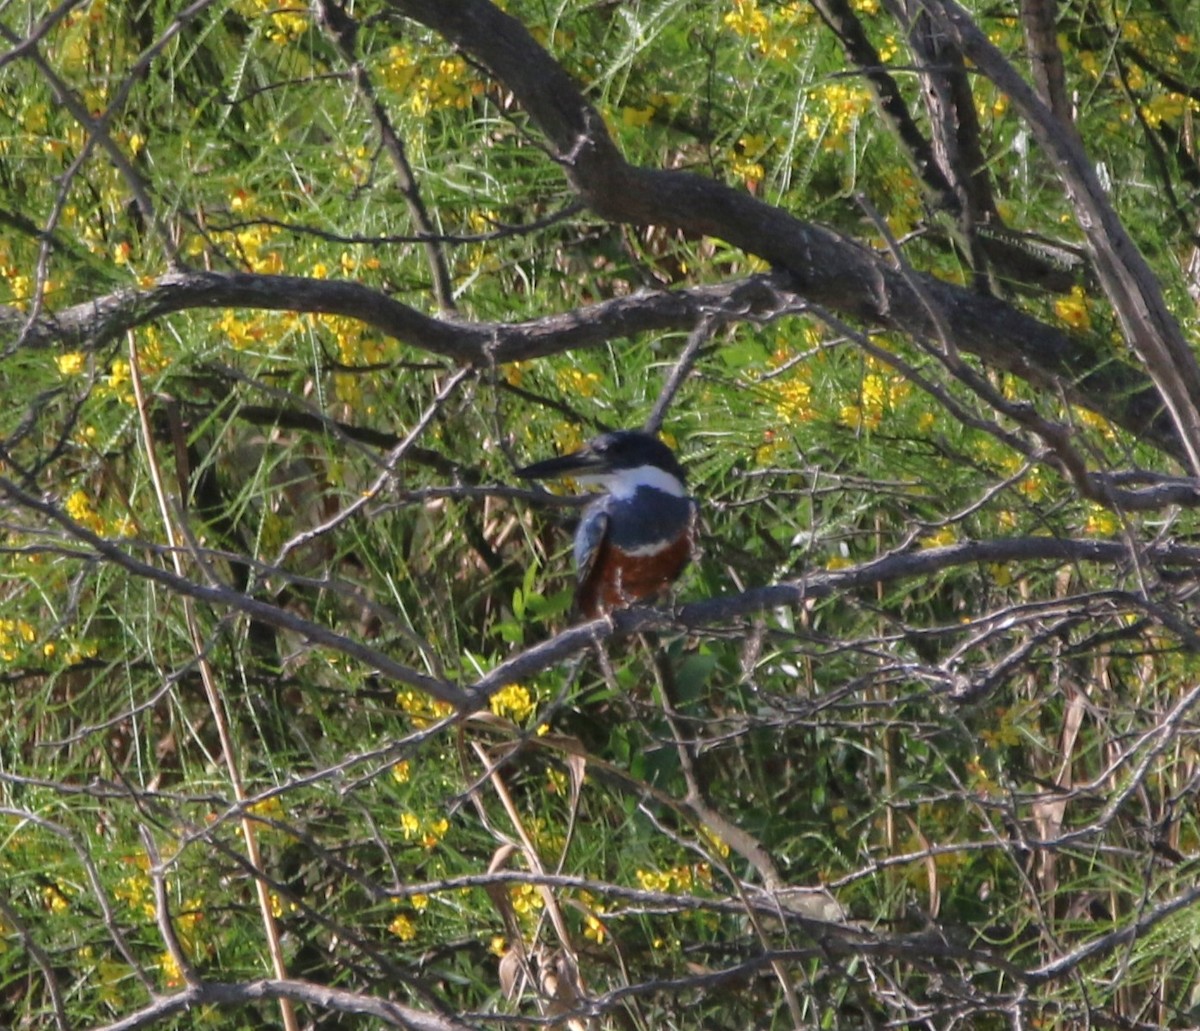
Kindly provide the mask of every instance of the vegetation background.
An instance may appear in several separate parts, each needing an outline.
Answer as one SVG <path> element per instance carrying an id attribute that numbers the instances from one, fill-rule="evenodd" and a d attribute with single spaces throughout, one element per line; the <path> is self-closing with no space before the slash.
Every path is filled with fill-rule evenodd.
<path id="1" fill-rule="evenodd" d="M 351 0 L 9 1 L 0 5 L 0 706 L 0 1025 L 15 1028 L 263 1027 L 1181 1027 L 1200 1023 L 1197 765 L 1200 396 L 1195 299 L 1200 291 L 1200 15 L 1191 0 L 810 0 Z M 571 496 L 515 488 L 514 467 L 576 445 L 599 428 L 658 425 L 684 459 L 703 510 L 704 548 L 671 606 L 580 624 L 569 613 Z"/>

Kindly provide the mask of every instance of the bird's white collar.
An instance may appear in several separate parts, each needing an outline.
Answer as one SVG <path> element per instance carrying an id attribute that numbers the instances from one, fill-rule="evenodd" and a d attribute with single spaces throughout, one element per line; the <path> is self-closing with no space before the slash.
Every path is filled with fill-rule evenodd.
<path id="1" fill-rule="evenodd" d="M 676 497 L 685 497 L 686 493 L 684 486 L 676 476 L 654 465 L 642 465 L 637 467 L 592 475 L 580 475 L 575 478 L 584 485 L 599 485 L 613 497 L 619 499 L 630 499 L 639 488 L 648 488 L 661 491 Z"/>

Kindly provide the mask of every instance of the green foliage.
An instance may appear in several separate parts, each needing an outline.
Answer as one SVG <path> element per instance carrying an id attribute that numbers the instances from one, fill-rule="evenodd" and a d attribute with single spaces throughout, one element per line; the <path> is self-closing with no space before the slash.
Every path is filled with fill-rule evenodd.
<path id="1" fill-rule="evenodd" d="M 572 625 L 567 500 L 509 490 L 515 465 L 576 446 L 598 427 L 639 426 L 654 408 L 694 326 L 605 335 L 603 344 L 463 371 L 416 335 L 387 335 L 370 313 L 304 311 L 304 290 L 347 279 L 451 325 L 516 324 L 651 290 L 696 288 L 767 271 L 760 256 L 669 225 L 621 225 L 574 208 L 575 188 L 506 84 L 386 2 L 354 4 L 355 61 L 304 7 L 258 0 L 209 3 L 183 18 L 175 4 L 90 2 L 59 11 L 29 2 L 0 12 L 10 48 L 57 12 L 33 54 L 9 51 L 0 83 L 0 304 L 6 307 L 0 419 L 0 677 L 0 1025 L 106 1026 L 187 987 L 164 922 L 203 982 L 249 983 L 272 974 L 264 924 L 275 921 L 288 977 L 485 1022 L 495 1013 L 554 1014 L 529 986 L 505 999 L 499 955 L 573 948 L 587 990 L 636 1027 L 999 1025 L 1005 1011 L 1045 1023 L 1193 1023 L 1196 908 L 1188 903 L 1086 955 L 1087 947 L 1189 892 L 1198 847 L 1191 753 L 1197 673 L 1191 555 L 1164 567 L 1154 546 L 1196 535 L 1190 506 L 1123 508 L 1083 494 L 1052 446 L 1002 405 L 1023 405 L 1063 429 L 1089 468 L 1141 484 L 1175 471 L 1161 449 L 1043 383 L 880 327 L 839 325 L 822 313 L 725 313 L 670 404 L 663 437 L 681 453 L 703 510 L 703 553 L 682 579 L 676 601 L 714 599 L 781 582 L 813 584 L 811 597 L 600 643 L 524 672 L 464 713 L 422 688 L 419 677 L 467 691 Z M 504 5 L 573 75 L 632 164 L 693 171 L 853 235 L 891 261 L 884 225 L 914 270 L 971 283 L 970 261 L 839 42 L 807 4 L 510 2 Z M 1188 333 L 1197 164 L 1190 129 L 1200 77 L 1200 36 L 1188 3 L 1064 6 L 1058 33 L 1080 134 Z M 1010 229 L 1079 244 L 1069 192 L 995 85 L 970 75 L 997 217 Z M 30 345 L 25 320 L 155 285 L 181 267 L 255 275 L 262 303 L 137 311 L 127 334 L 100 329 Z M 1004 290 L 1012 305 L 1139 369 L 1106 298 L 1084 271 L 1060 290 Z M 848 576 L 883 557 L 1020 538 L 1127 544 L 1121 560 L 966 558 L 913 578 Z M 914 113 L 923 110 L 916 57 L 882 4 L 849 5 Z M 160 1026 L 254 1026 L 277 1020 L 276 1001 L 161 1015 Z M 826 886 L 836 935 L 750 898 Z M 1021 26 L 1006 12 L 975 4 L 980 25 L 1013 62 L 1025 63 Z M 405 195 L 410 171 L 453 292 L 439 299 L 424 231 Z M 349 1028 L 356 1018 L 309 1001 L 302 1019 Z M 402 143 L 408 166 L 381 140 L 373 99 Z"/>

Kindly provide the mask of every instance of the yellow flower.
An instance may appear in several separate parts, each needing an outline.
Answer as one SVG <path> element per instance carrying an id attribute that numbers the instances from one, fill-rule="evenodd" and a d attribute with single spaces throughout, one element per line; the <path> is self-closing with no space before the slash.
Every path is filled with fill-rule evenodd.
<path id="1" fill-rule="evenodd" d="M 1091 536 L 1110 537 L 1117 533 L 1120 525 L 1119 520 L 1113 512 L 1096 504 L 1089 504 L 1089 513 L 1084 528 L 1084 532 Z"/>
<path id="2" fill-rule="evenodd" d="M 534 704 L 530 693 L 523 685 L 513 684 L 505 687 L 493 695 L 489 700 L 489 707 L 494 714 L 502 717 L 508 715 L 516 722 L 524 722 L 534 710 Z"/>
<path id="3" fill-rule="evenodd" d="M 402 784 L 408 783 L 410 776 L 410 765 L 408 760 L 401 760 L 393 764 L 392 769 L 392 774 L 393 778 L 397 783 Z"/>
<path id="4" fill-rule="evenodd" d="M 1116 434 L 1114 426 L 1104 416 L 1090 410 L 1078 407 L 1072 405 L 1071 412 L 1080 424 L 1096 431 L 1109 440 L 1116 440 Z"/>
<path id="5" fill-rule="evenodd" d="M 537 913 L 543 908 L 544 902 L 540 891 L 536 886 L 528 884 L 514 885 L 510 890 L 510 898 L 513 908 L 518 914 L 523 916 Z"/>
<path id="6" fill-rule="evenodd" d="M 79 375 L 83 372 L 85 364 L 85 355 L 81 352 L 69 352 L 55 357 L 56 364 L 60 373 L 65 376 Z"/>
<path id="7" fill-rule="evenodd" d="M 432 699 L 421 693 L 408 688 L 397 693 L 396 700 L 397 704 L 417 729 L 424 729 L 436 721 L 444 718 L 454 711 L 450 704 Z"/>
<path id="8" fill-rule="evenodd" d="M 835 82 L 819 88 L 814 94 L 813 112 L 804 117 L 806 132 L 810 140 L 822 139 L 822 145 L 825 149 L 834 150 L 845 146 L 851 131 L 872 106 L 872 95 L 864 88 L 839 82 Z"/>
<path id="9" fill-rule="evenodd" d="M 783 380 L 773 381 L 772 386 L 776 412 L 785 423 L 791 425 L 813 419 L 815 414 L 812 405 L 812 386 L 807 368 L 799 368 L 792 376 Z"/>
<path id="10" fill-rule="evenodd" d="M 296 912 L 299 908 L 297 904 L 290 900 L 286 900 L 276 892 L 270 892 L 270 906 L 272 915 L 279 919 L 287 913 Z"/>
<path id="11" fill-rule="evenodd" d="M 957 538 L 954 529 L 949 526 L 944 526 L 934 533 L 921 538 L 920 543 L 922 547 L 929 548 L 945 547 L 954 544 Z"/>
<path id="12" fill-rule="evenodd" d="M 993 563 L 988 567 L 992 575 L 993 581 L 997 587 L 1004 587 L 1009 585 L 1013 579 L 1011 566 L 1006 563 Z"/>
<path id="13" fill-rule="evenodd" d="M 164 983 L 169 987 L 176 987 L 182 984 L 183 980 L 182 972 L 172 953 L 164 951 L 160 956 L 158 965 L 162 975 Z"/>
<path id="14" fill-rule="evenodd" d="M 757 0 L 733 0 L 733 9 L 723 17 L 724 23 L 737 34 L 746 37 L 762 36 L 769 29 L 769 22 L 766 15 L 758 9 Z"/>
<path id="15" fill-rule="evenodd" d="M 403 914 L 399 914 L 393 918 L 387 929 L 402 941 L 409 942 L 415 939 L 417 935 L 417 930 L 413 921 L 407 916 Z"/>
<path id="16" fill-rule="evenodd" d="M 76 490 L 64 501 L 64 507 L 69 517 L 96 533 L 103 532 L 104 524 L 102 519 L 92 506 L 91 496 L 83 490 Z"/>
<path id="17" fill-rule="evenodd" d="M 447 832 L 449 825 L 448 820 L 442 818 L 428 823 L 426 831 L 422 839 L 422 846 L 428 850 L 435 847 L 441 840 Z"/>
<path id="18" fill-rule="evenodd" d="M 558 383 L 563 392 L 581 398 L 590 398 L 595 396 L 601 383 L 601 377 L 596 372 L 585 372 L 574 367 L 564 370 L 560 370 L 556 377 Z"/>
<path id="19" fill-rule="evenodd" d="M 1073 287 L 1069 296 L 1054 301 L 1054 310 L 1060 321 L 1074 329 L 1084 331 L 1088 330 L 1091 325 L 1085 292 L 1082 287 L 1077 285 Z"/>
<path id="20" fill-rule="evenodd" d="M 1045 496 L 1046 488 L 1046 479 L 1041 470 L 1034 469 L 1018 484 L 1018 489 L 1032 500 L 1040 500 Z"/>
<path id="21" fill-rule="evenodd" d="M 584 933 L 584 937 L 598 944 L 603 944 L 606 936 L 606 930 L 604 925 L 594 913 L 586 913 L 584 920 L 585 924 Z"/>
<path id="22" fill-rule="evenodd" d="M 681 865 L 661 871 L 636 870 L 635 875 L 643 889 L 648 891 L 667 892 L 673 891 L 690 892 L 698 881 L 708 885 L 711 881 L 711 870 L 706 862 L 694 865 Z"/>
<path id="23" fill-rule="evenodd" d="M 281 797 L 277 795 L 273 795 L 254 803 L 248 807 L 248 812 L 265 820 L 279 820 L 286 816 Z"/>
<path id="24" fill-rule="evenodd" d="M 70 907 L 70 902 L 67 896 L 55 885 L 47 885 L 42 888 L 43 903 L 48 910 L 56 915 L 67 911 Z"/>

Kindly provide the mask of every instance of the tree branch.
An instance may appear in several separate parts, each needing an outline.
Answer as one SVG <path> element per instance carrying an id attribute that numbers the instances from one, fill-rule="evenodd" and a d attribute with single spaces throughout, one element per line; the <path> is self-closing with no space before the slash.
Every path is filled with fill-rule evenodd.
<path id="1" fill-rule="evenodd" d="M 877 255 L 832 230 L 799 219 L 748 194 L 689 172 L 644 169 L 626 163 L 608 134 L 601 117 L 585 99 L 576 84 L 518 21 L 484 0 L 393 0 L 393 6 L 471 53 L 510 89 L 549 141 L 549 147 L 575 189 L 598 215 L 613 222 L 656 225 L 719 239 L 791 272 L 801 295 L 840 314 L 895 329 L 916 338 L 935 338 L 938 330 L 920 293 Z M 1133 412 L 1119 401 L 1109 362 L 1081 341 L 1052 330 L 1006 303 L 930 277 L 922 277 L 922 293 L 935 302 L 958 346 L 1000 370 L 1011 372 L 1043 389 L 1060 390 L 1073 402 L 1098 411 L 1141 434 L 1149 429 L 1158 444 L 1200 471 L 1200 412 L 1189 416 L 1190 397 L 1170 371 L 1183 344 L 1177 325 L 1171 334 L 1173 361 L 1150 364 L 1152 378 L 1169 402 L 1175 433 L 1160 422 L 1160 399 L 1137 384 L 1139 419 L 1126 420 Z M 968 57 L 976 54 L 962 43 L 963 28 L 954 37 Z M 1150 298 L 1158 285 L 1142 283 L 1143 295 Z M 940 0 L 921 0 L 938 14 Z M 1191 383 L 1191 372 L 1180 365 L 1179 376 Z M 1162 316 L 1161 293 L 1151 310 Z M 1098 395 L 1113 403 L 1097 405 Z"/>

